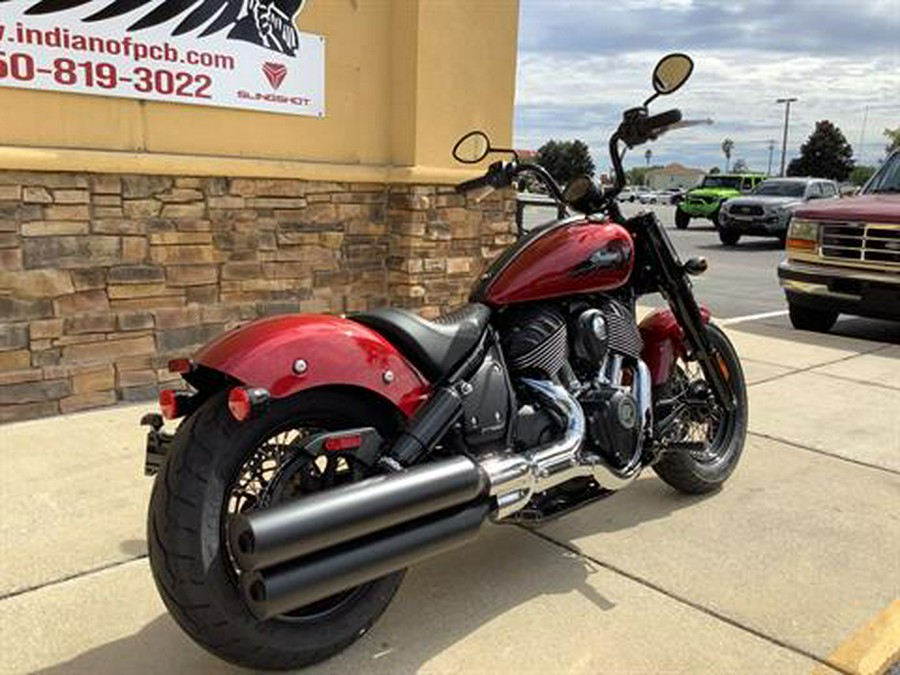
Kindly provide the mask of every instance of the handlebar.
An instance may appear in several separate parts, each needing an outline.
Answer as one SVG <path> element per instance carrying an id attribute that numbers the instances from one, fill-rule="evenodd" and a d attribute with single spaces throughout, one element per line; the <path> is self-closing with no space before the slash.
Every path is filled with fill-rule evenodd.
<path id="1" fill-rule="evenodd" d="M 682 112 L 676 108 L 656 115 L 651 116 L 646 118 L 646 123 L 649 128 L 653 130 L 664 128 L 682 121 Z"/>
<path id="2" fill-rule="evenodd" d="M 490 175 L 486 173 L 486 175 L 460 183 L 455 186 L 455 190 L 459 195 L 485 187 L 493 187 L 490 182 Z"/>
<path id="3" fill-rule="evenodd" d="M 626 180 L 618 144 L 623 141 L 628 148 L 645 143 L 656 138 L 667 130 L 681 126 L 691 126 L 700 122 L 682 122 L 682 112 L 676 108 L 652 116 L 648 116 L 646 107 L 642 106 L 625 111 L 622 121 L 609 142 L 609 151 L 615 174 L 615 181 L 612 188 L 594 191 L 595 196 L 590 198 L 585 202 L 588 208 L 602 208 L 604 204 L 611 209 L 615 208 L 615 198 L 625 186 Z M 484 176 L 466 181 L 455 186 L 457 193 L 465 193 L 484 188 L 499 189 L 510 186 L 518 175 L 529 172 L 537 175 L 555 200 L 562 204 L 567 204 L 563 191 L 546 169 L 538 164 L 519 164 L 515 161 L 507 163 L 499 161 L 492 163 Z M 582 210 L 586 205 L 579 205 L 577 210 Z"/>
<path id="4" fill-rule="evenodd" d="M 565 203 L 562 190 L 547 170 L 538 164 L 525 164 L 496 162 L 490 165 L 486 174 L 480 177 L 463 182 L 457 185 L 455 189 L 457 193 L 465 193 L 482 188 L 502 189 L 511 185 L 515 178 L 524 173 L 532 173 L 538 176 L 550 192 L 552 197 L 561 203 Z"/>

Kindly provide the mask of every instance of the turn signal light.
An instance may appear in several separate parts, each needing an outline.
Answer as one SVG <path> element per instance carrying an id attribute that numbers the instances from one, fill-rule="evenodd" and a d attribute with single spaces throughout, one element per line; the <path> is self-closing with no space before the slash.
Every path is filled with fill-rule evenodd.
<path id="1" fill-rule="evenodd" d="M 187 358 L 177 358 L 169 361 L 167 365 L 169 372 L 182 374 L 191 372 L 193 369 L 193 364 L 191 360 Z"/>
<path id="2" fill-rule="evenodd" d="M 816 242 L 811 240 L 806 239 L 788 238 L 786 244 L 786 249 L 793 251 L 814 253 L 816 249 Z"/>
<path id="3" fill-rule="evenodd" d="M 190 392 L 167 389 L 160 391 L 158 399 L 162 415 L 166 420 L 174 420 L 187 414 L 192 396 Z"/>
<path id="4" fill-rule="evenodd" d="M 228 405 L 229 409 L 233 417 L 237 420 L 242 422 L 257 415 L 267 407 L 270 398 L 268 393 L 265 389 L 259 388 L 235 387 L 229 392 Z"/>

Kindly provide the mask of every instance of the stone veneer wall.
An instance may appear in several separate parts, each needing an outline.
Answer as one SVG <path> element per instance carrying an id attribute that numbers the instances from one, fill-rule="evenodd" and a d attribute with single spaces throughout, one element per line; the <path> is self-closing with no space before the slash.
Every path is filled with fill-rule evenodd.
<path id="1" fill-rule="evenodd" d="M 290 312 L 350 312 L 390 304 L 414 309 L 429 317 L 465 300 L 470 284 L 485 262 L 514 240 L 514 195 L 498 193 L 478 205 L 454 193 L 452 187 L 313 182 L 296 180 L 206 178 L 0 171 L 0 422 L 71 412 L 110 404 L 152 398 L 160 386 L 176 380 L 164 369 L 169 358 L 186 355 L 223 331 L 260 316 Z"/>

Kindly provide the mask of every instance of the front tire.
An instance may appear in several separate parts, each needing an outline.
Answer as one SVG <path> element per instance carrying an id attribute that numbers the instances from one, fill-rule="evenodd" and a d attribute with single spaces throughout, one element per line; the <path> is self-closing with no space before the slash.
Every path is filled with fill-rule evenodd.
<path id="1" fill-rule="evenodd" d="M 676 210 L 675 219 L 675 224 L 677 229 L 682 230 L 687 229 L 689 225 L 691 218 L 688 214 L 683 212 L 680 208 Z"/>
<path id="2" fill-rule="evenodd" d="M 718 234 L 720 240 L 723 245 L 730 246 L 736 246 L 741 237 L 741 233 L 731 230 L 719 229 Z"/>
<path id="3" fill-rule="evenodd" d="M 245 667 L 260 669 L 293 669 L 321 661 L 344 649 L 365 633 L 388 606 L 403 579 L 404 571 L 394 573 L 274 619 L 261 621 L 254 617 L 242 600 L 236 568 L 228 548 L 226 523 L 231 512 L 243 512 L 246 508 L 234 506 L 235 495 L 250 495 L 249 509 L 264 502 L 261 493 L 275 482 L 283 466 L 296 466 L 299 454 L 290 447 L 291 430 L 329 430 L 374 425 L 384 436 L 393 432 L 393 416 L 363 397 L 321 390 L 274 401 L 265 414 L 239 424 L 229 413 L 224 392 L 212 397 L 179 427 L 168 456 L 154 484 L 148 517 L 149 563 L 160 595 L 175 620 L 196 642 L 220 658 Z M 292 496 L 335 484 L 334 479 L 316 483 L 312 469 L 293 472 L 287 485 L 268 493 Z M 274 447 L 276 451 L 258 459 L 260 478 L 246 479 L 247 470 L 263 447 Z M 264 485 L 256 496 L 248 486 Z"/>
<path id="4" fill-rule="evenodd" d="M 746 438 L 748 419 L 748 408 L 746 386 L 739 358 L 730 341 L 719 327 L 709 324 L 706 329 L 711 343 L 719 356 L 737 403 L 735 409 L 729 412 L 721 410 L 717 413 L 719 417 L 714 420 L 715 411 L 688 414 L 685 420 L 676 420 L 677 427 L 669 430 L 677 435 L 670 447 L 652 467 L 661 479 L 680 492 L 688 494 L 704 494 L 718 490 L 731 475 L 738 464 Z M 697 365 L 696 361 L 688 362 L 679 359 L 669 380 L 661 394 L 665 398 L 682 396 L 698 379 L 690 374 L 691 364 Z M 708 425 L 705 431 L 705 448 L 700 451 L 688 443 L 695 443 L 693 432 L 704 424 Z"/>
<path id="5" fill-rule="evenodd" d="M 789 318 L 794 329 L 825 333 L 831 330 L 838 318 L 838 312 L 825 310 L 820 310 L 789 303 Z"/>

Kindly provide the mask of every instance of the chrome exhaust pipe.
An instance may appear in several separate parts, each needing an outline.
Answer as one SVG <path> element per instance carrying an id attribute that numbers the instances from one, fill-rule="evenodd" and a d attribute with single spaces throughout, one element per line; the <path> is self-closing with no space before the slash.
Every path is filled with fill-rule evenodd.
<path id="1" fill-rule="evenodd" d="M 574 478 L 592 477 L 602 489 L 620 490 L 634 480 L 640 472 L 640 463 L 621 472 L 611 467 L 599 456 L 581 451 L 585 433 L 585 418 L 581 406 L 564 387 L 547 380 L 522 379 L 522 383 L 545 405 L 557 411 L 566 418 L 566 430 L 561 440 L 521 453 L 505 452 L 479 461 L 480 468 L 485 472 L 489 486 L 489 495 L 497 501 L 493 516 L 494 520 L 502 520 L 524 507 L 535 493 L 542 492 Z"/>
<path id="2" fill-rule="evenodd" d="M 265 620 L 328 597 L 346 589 L 368 582 L 464 544 L 476 537 L 490 510 L 486 502 L 459 509 L 449 515 L 432 516 L 421 521 L 308 557 L 295 562 L 243 575 L 244 596 L 252 612 L 259 618 Z"/>
<path id="3" fill-rule="evenodd" d="M 561 439 L 520 454 L 507 451 L 476 461 L 462 457 L 427 464 L 239 516 L 232 522 L 229 533 L 232 553 L 242 571 L 243 596 L 254 613 L 263 619 L 284 613 L 400 569 L 474 538 L 487 517 L 502 521 L 527 505 L 534 495 L 577 477 L 592 477 L 603 489 L 619 490 L 635 479 L 640 471 L 640 464 L 618 472 L 598 456 L 581 450 L 585 434 L 585 417 L 580 405 L 565 388 L 550 381 L 528 379 L 523 382 L 540 401 L 566 418 L 566 430 Z"/>

